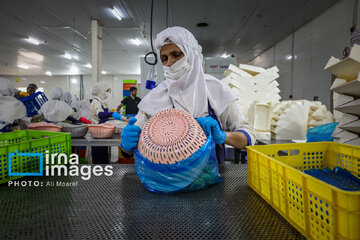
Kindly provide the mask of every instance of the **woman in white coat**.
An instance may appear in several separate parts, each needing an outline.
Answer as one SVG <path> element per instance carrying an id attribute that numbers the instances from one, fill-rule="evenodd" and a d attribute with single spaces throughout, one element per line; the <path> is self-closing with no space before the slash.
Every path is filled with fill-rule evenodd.
<path id="1" fill-rule="evenodd" d="M 10 81 L 10 80 L 4 78 L 0 78 L 0 132 L 9 132 L 12 130 L 11 127 L 15 120 L 20 119 L 25 119 L 27 115 L 26 113 L 26 109 L 23 103 L 18 100 L 14 97 L 15 89 Z"/>
<path id="2" fill-rule="evenodd" d="M 202 65 L 202 49 L 193 35 L 187 29 L 180 27 L 171 27 L 159 33 L 155 42 L 155 46 L 163 66 L 166 79 L 143 98 L 139 105 L 139 112 L 135 118 L 129 120 L 129 125 L 123 130 L 121 146 L 125 153 L 131 154 L 131 152 L 137 145 L 141 129 L 149 118 L 160 111 L 171 108 L 175 108 L 184 110 L 191 114 L 199 123 L 203 128 L 207 136 L 211 133 L 216 144 L 216 151 L 218 162 L 223 163 L 225 159 L 225 152 L 224 143 L 240 149 L 255 143 L 255 132 L 253 128 L 249 123 L 247 118 L 243 116 L 236 103 L 237 97 L 228 86 L 217 79 L 209 75 L 204 73 Z M 136 125 L 133 124 L 137 119 Z"/>

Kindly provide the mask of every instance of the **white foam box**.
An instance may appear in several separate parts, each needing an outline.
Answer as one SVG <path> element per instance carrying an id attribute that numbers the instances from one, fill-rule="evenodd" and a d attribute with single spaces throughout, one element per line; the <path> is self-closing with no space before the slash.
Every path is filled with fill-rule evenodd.
<path id="1" fill-rule="evenodd" d="M 336 138 L 340 139 L 340 143 L 344 143 L 351 140 L 355 139 L 359 137 L 357 134 L 347 131 L 342 131 L 344 132 L 340 132 L 340 133 L 335 135 L 334 138 Z"/>
<path id="2" fill-rule="evenodd" d="M 337 98 L 334 102 L 334 106 L 335 108 L 345 104 L 354 100 L 354 97 L 340 94 L 338 94 Z"/>
<path id="3" fill-rule="evenodd" d="M 331 90 L 334 92 L 345 95 L 356 97 L 360 97 L 360 77 L 358 74 L 358 78 L 345 84 L 340 85 L 333 88 Z"/>
<path id="4" fill-rule="evenodd" d="M 352 140 L 345 142 L 345 144 L 355 145 L 356 146 L 360 146 L 360 137 L 359 137 L 357 138 L 356 138 Z"/>
<path id="5" fill-rule="evenodd" d="M 339 122 L 339 126 L 345 125 L 352 122 L 356 121 L 360 118 L 358 116 L 344 113 Z"/>
<path id="6" fill-rule="evenodd" d="M 251 78 L 247 77 L 243 77 L 233 72 L 229 74 L 228 77 L 233 80 L 232 82 L 236 87 L 241 88 L 247 87 L 248 88 L 252 88 L 254 87 L 254 83 L 253 83 Z"/>
<path id="7" fill-rule="evenodd" d="M 355 133 L 360 134 L 360 120 L 356 120 L 358 121 L 354 121 L 343 125 L 341 125 L 338 127 L 344 130 Z"/>
<path id="8" fill-rule="evenodd" d="M 349 81 L 356 79 L 358 74 L 360 70 L 360 46 L 356 44 L 352 47 L 352 48 L 348 57 L 342 60 L 336 59 L 338 58 L 331 57 L 325 67 L 325 70 L 338 77 L 346 80 Z"/>
<path id="9" fill-rule="evenodd" d="M 250 65 L 242 64 L 241 65 L 240 63 L 239 68 L 245 71 L 253 76 L 254 76 L 262 72 L 263 72 L 267 71 L 263 68 Z"/>
<path id="10" fill-rule="evenodd" d="M 352 101 L 335 108 L 337 110 L 343 113 L 346 113 L 354 115 L 360 116 L 360 99 L 357 99 Z"/>
<path id="11" fill-rule="evenodd" d="M 239 68 L 232 64 L 230 64 L 227 70 L 224 72 L 224 76 L 226 76 L 230 75 L 231 72 L 233 72 L 241 76 L 250 77 L 252 77 L 252 75 L 243 70 L 239 69 Z"/>

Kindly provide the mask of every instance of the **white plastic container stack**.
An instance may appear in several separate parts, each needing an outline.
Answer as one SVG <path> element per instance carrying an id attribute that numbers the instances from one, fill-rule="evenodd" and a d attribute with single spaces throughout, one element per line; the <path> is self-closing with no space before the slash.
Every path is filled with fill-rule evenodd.
<path id="1" fill-rule="evenodd" d="M 331 56 L 324 69 L 337 77 L 330 89 L 330 90 L 334 92 L 334 114 L 339 123 L 339 124 L 333 135 L 335 142 L 343 143 L 360 146 L 360 73 L 360 46 L 355 44 L 351 51 L 349 56 L 345 59 L 341 60 Z"/>
<path id="2" fill-rule="evenodd" d="M 234 92 L 239 97 L 238 104 L 242 113 L 247 116 L 250 116 L 252 124 L 257 132 L 257 139 L 270 139 L 270 130 L 271 112 L 272 106 L 278 103 L 281 98 L 279 94 L 280 91 L 278 87 L 279 83 L 275 80 L 279 77 L 278 73 L 279 69 L 275 66 L 271 68 L 266 69 L 259 67 L 249 65 L 241 64 L 237 67 L 231 64 L 230 64 L 228 69 L 224 72 L 225 78 L 221 80 L 231 87 Z"/>
<path id="3" fill-rule="evenodd" d="M 279 77 L 278 73 L 279 69 L 275 66 L 271 68 L 266 69 L 249 65 L 241 64 L 240 63 L 239 68 L 231 64 L 230 64 L 229 68 L 225 71 L 224 75 L 226 76 L 222 81 L 230 86 L 235 93 L 239 96 L 239 103 L 243 114 L 248 115 L 250 105 L 255 101 L 266 103 L 278 103 L 281 98 L 279 94 L 280 91 L 278 87 L 279 83 L 275 80 Z"/>
<path id="4" fill-rule="evenodd" d="M 294 101 L 284 101 L 278 104 L 274 107 L 272 120 L 271 121 L 271 125 L 272 139 L 281 140 L 305 140 L 307 131 L 310 127 L 314 127 L 333 122 L 333 117 L 331 113 L 327 111 L 326 106 L 320 102 L 316 101 L 300 100 Z"/>

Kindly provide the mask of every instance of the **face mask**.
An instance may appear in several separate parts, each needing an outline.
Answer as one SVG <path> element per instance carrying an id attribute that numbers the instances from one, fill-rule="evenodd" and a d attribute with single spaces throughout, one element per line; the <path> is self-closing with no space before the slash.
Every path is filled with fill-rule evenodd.
<path id="1" fill-rule="evenodd" d="M 110 92 L 105 92 L 104 99 L 108 99 L 110 95 Z"/>
<path id="2" fill-rule="evenodd" d="M 189 65 L 186 58 L 185 56 L 183 57 L 175 63 L 169 67 L 167 66 L 163 66 L 164 70 L 164 73 L 165 77 L 173 80 L 177 80 L 184 75 L 190 71 L 191 67 L 190 63 Z"/>

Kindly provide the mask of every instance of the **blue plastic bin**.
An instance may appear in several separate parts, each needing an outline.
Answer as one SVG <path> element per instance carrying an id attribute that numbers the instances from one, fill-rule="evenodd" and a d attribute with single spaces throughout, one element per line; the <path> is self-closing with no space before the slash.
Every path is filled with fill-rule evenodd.
<path id="1" fill-rule="evenodd" d="M 48 101 L 48 100 L 44 93 L 42 92 L 38 92 L 33 94 L 32 94 L 29 96 L 24 98 L 18 99 L 25 105 L 27 112 L 27 116 L 30 117 L 31 117 L 38 114 L 38 112 L 43 104 Z"/>

